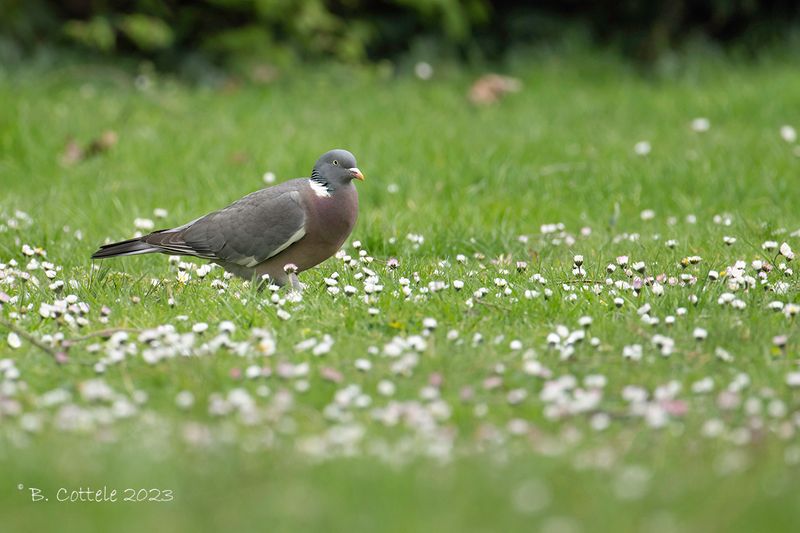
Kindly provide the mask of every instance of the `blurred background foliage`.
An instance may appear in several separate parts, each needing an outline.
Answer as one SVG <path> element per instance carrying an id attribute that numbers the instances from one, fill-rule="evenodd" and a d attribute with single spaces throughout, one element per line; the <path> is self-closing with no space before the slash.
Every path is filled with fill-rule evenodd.
<path id="1" fill-rule="evenodd" d="M 518 47 L 552 42 L 568 35 L 621 50 L 627 56 L 646 63 L 690 40 L 735 44 L 748 51 L 772 44 L 795 32 L 800 16 L 800 3 L 795 0 L 543 0 L 532 2 L 473 0 L 73 0 L 0 0 L 0 50 L 4 59 L 21 58 L 42 47 L 75 47 L 100 55 L 144 58 L 165 69 L 195 63 L 229 67 L 243 67 L 268 79 L 271 67 L 280 67 L 301 61 L 333 59 L 343 62 L 372 62 L 425 52 L 469 61 L 496 60 Z"/>

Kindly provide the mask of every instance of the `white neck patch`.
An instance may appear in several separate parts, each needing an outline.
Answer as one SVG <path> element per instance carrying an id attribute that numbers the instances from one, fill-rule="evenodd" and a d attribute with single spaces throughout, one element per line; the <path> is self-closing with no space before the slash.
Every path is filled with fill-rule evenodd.
<path id="1" fill-rule="evenodd" d="M 322 197 L 322 198 L 331 196 L 330 191 L 323 185 L 319 183 L 314 180 L 309 180 L 310 185 L 317 197 Z"/>

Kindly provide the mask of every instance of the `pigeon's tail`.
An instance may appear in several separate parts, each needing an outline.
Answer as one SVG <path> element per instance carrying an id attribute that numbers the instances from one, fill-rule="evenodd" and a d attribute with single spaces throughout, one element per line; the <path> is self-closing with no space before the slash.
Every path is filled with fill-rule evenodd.
<path id="1" fill-rule="evenodd" d="M 161 251 L 159 248 L 142 241 L 140 237 L 128 240 L 101 246 L 92 256 L 93 259 L 109 258 L 110 257 L 134 255 L 153 253 Z"/>

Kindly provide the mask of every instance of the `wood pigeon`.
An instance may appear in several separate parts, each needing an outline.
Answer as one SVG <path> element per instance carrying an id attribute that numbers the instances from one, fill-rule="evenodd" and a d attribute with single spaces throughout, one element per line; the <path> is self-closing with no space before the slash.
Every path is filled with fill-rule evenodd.
<path id="1" fill-rule="evenodd" d="M 336 149 L 323 154 L 315 164 L 310 177 L 295 179 L 251 193 L 225 208 L 175 228 L 155 231 L 145 236 L 102 246 L 92 255 L 93 259 L 152 253 L 192 256 L 210 260 L 237 276 L 250 280 L 265 280 L 280 286 L 290 282 L 294 288 L 301 288 L 296 274 L 313 267 L 335 254 L 350 234 L 356 222 L 358 213 L 358 195 L 352 180 L 365 180 L 353 155 L 346 150 Z"/>

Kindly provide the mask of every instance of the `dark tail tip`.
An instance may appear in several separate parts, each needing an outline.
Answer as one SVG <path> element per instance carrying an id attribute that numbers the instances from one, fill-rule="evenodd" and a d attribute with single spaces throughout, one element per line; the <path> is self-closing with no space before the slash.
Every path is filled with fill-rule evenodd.
<path id="1" fill-rule="evenodd" d="M 92 256 L 92 259 L 99 259 L 119 256 L 134 255 L 155 252 L 159 250 L 137 238 L 101 246 Z"/>

